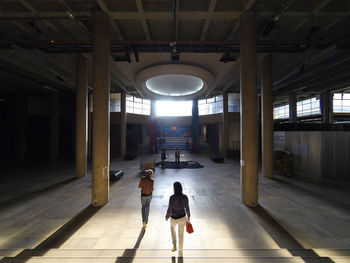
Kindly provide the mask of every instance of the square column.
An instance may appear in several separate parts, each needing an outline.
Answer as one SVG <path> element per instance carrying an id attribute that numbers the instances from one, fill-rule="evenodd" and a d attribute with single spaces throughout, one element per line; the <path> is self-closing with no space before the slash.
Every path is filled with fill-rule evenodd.
<path id="1" fill-rule="evenodd" d="M 296 94 L 292 93 L 290 93 L 289 96 L 289 119 L 290 123 L 297 123 L 297 99 Z"/>
<path id="2" fill-rule="evenodd" d="M 241 164 L 241 195 L 242 201 L 245 205 L 253 207 L 257 206 L 258 202 L 258 115 L 257 82 L 256 40 L 255 12 L 251 11 L 247 11 L 242 14 L 240 18 L 240 54 L 241 68 L 240 72 L 241 108 Z"/>
<path id="3" fill-rule="evenodd" d="M 126 154 L 126 94 L 123 90 L 123 92 L 121 92 L 121 105 L 120 124 L 120 146 L 120 157 L 123 159 Z"/>
<path id="4" fill-rule="evenodd" d="M 81 178 L 85 176 L 87 172 L 87 143 L 88 139 L 87 126 L 88 102 L 88 83 L 87 64 L 82 55 L 79 55 L 77 63 L 76 78 L 77 87 L 76 98 L 76 160 L 75 164 L 76 170 L 76 177 Z"/>
<path id="5" fill-rule="evenodd" d="M 156 112 L 156 101 L 152 99 L 151 104 L 150 122 L 149 125 L 149 153 L 158 153 L 157 144 L 157 131 Z"/>
<path id="6" fill-rule="evenodd" d="M 94 17 L 93 24 L 93 72 L 94 76 L 93 89 L 93 142 L 92 165 L 93 172 L 92 179 L 92 206 L 102 206 L 108 202 L 109 192 L 109 175 L 110 153 L 109 144 L 110 116 L 109 107 L 110 101 L 109 97 L 110 91 L 110 70 L 109 66 L 110 46 L 110 26 L 109 17 L 104 13 L 100 11 L 97 11 Z"/>
<path id="7" fill-rule="evenodd" d="M 267 56 L 263 58 L 262 69 L 262 173 L 264 177 L 272 178 L 273 174 L 273 160 L 274 156 L 273 141 L 274 140 L 273 133 L 273 115 L 272 92 L 272 83 L 273 85 L 272 77 L 272 62 L 271 56 Z"/>
<path id="8" fill-rule="evenodd" d="M 224 92 L 223 97 L 223 107 L 222 120 L 222 124 L 223 126 L 222 131 L 220 134 L 220 136 L 222 136 L 221 144 L 221 149 L 220 153 L 221 157 L 225 157 L 228 146 L 229 141 L 228 136 L 228 94 L 227 92 Z"/>
<path id="9" fill-rule="evenodd" d="M 200 151 L 200 143 L 199 139 L 200 135 L 200 128 L 198 110 L 198 99 L 193 99 L 192 108 L 192 153 L 199 153 Z"/>
<path id="10" fill-rule="evenodd" d="M 331 124 L 333 121 L 333 94 L 328 91 L 326 91 L 320 94 L 320 103 L 322 118 L 322 123 L 325 124 Z"/>

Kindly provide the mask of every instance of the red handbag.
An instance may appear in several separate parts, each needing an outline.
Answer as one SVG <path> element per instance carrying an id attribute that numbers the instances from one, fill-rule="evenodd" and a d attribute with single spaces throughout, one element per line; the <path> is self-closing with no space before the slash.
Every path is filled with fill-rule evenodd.
<path id="1" fill-rule="evenodd" d="M 186 232 L 190 234 L 194 232 L 192 224 L 188 221 L 186 223 Z"/>

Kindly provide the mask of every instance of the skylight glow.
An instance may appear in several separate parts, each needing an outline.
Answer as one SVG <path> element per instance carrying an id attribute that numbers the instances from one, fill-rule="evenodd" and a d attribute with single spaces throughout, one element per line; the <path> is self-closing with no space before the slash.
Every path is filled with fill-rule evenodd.
<path id="1" fill-rule="evenodd" d="M 156 101 L 156 115 L 159 116 L 191 116 L 192 114 L 192 101 L 169 101 L 160 100 Z"/>
<path id="2" fill-rule="evenodd" d="M 197 92 L 203 88 L 203 81 L 199 78 L 194 76 L 182 74 L 166 74 L 164 75 L 155 76 L 147 80 L 145 84 L 148 89 L 154 93 L 166 96 L 184 96 L 192 94 Z"/>

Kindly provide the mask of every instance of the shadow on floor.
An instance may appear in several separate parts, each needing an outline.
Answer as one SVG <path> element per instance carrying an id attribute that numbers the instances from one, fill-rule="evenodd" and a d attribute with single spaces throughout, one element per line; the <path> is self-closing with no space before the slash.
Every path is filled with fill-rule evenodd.
<path id="1" fill-rule="evenodd" d="M 271 179 L 279 183 L 286 185 L 295 189 L 297 189 L 302 192 L 312 196 L 318 199 L 326 202 L 331 204 L 334 207 L 336 207 L 342 210 L 347 209 L 349 209 L 348 203 L 346 201 L 342 196 L 348 194 L 349 190 L 346 191 L 342 190 L 340 194 L 338 190 L 333 187 L 329 187 L 321 186 L 314 184 L 308 184 L 310 185 L 318 187 L 320 189 L 315 190 L 314 188 L 307 188 L 300 185 L 296 184 L 291 181 L 287 180 L 284 180 L 283 177 L 279 178 L 275 176 Z M 329 191 L 333 191 L 335 193 L 339 193 L 337 194 L 328 194 L 323 190 Z M 298 181 L 298 179 L 295 180 Z"/>
<path id="2" fill-rule="evenodd" d="M 6 262 L 11 262 L 22 263 L 26 262 L 35 256 L 42 256 L 46 254 L 51 248 L 58 248 L 65 242 L 77 231 L 99 211 L 100 207 L 93 207 L 89 205 L 70 220 L 50 236 L 33 249 L 26 249 L 24 250 L 14 257 L 5 257 L 0 260 L 1 263 Z"/>
<path id="3" fill-rule="evenodd" d="M 114 262 L 119 263 L 132 263 L 135 257 L 137 250 L 138 249 L 143 238 L 145 233 L 145 229 L 143 227 L 140 232 L 137 240 L 133 248 L 134 249 L 125 249 L 121 257 L 117 257 L 116 261 Z"/>
<path id="4" fill-rule="evenodd" d="M 127 249 L 123 252 L 122 256 L 118 257 L 115 262 L 118 263 L 132 263 L 135 257 L 137 250 L 138 249 L 143 238 L 145 233 L 145 229 L 143 227 L 141 230 L 138 238 L 137 241 L 134 246 L 133 249 Z M 183 263 L 184 261 L 183 257 L 178 257 L 178 259 L 177 263 Z M 171 261 L 172 263 L 176 263 L 176 257 L 172 256 L 174 257 L 171 257 Z"/>
<path id="5" fill-rule="evenodd" d="M 1 210 L 12 206 L 25 201 L 29 201 L 44 194 L 52 191 L 70 183 L 78 179 L 74 178 L 76 177 L 73 177 L 46 187 L 41 189 L 35 190 L 37 191 L 27 193 L 23 195 L 19 196 L 13 198 L 0 203 L 0 213 L 1 211 Z"/>
<path id="6" fill-rule="evenodd" d="M 315 258 L 319 258 L 318 263 L 334 263 L 334 261 L 327 257 L 321 257 L 311 249 L 306 249 L 277 221 L 260 205 L 256 207 L 250 208 L 252 212 L 256 215 L 259 222 L 265 230 L 267 232 L 280 248 L 286 248 L 292 256 L 299 257 L 306 263 L 315 263 Z"/>

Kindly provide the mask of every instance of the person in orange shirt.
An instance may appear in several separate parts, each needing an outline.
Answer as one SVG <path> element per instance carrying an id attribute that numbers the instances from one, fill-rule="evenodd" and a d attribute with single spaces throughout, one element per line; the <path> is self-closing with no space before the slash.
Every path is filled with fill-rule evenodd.
<path id="1" fill-rule="evenodd" d="M 141 178 L 138 187 L 141 188 L 141 203 L 142 207 L 141 209 L 142 215 L 143 227 L 146 228 L 148 221 L 149 212 L 150 204 L 152 197 L 152 193 L 154 189 L 154 181 L 151 177 L 153 176 L 153 171 L 154 170 L 150 169 L 146 171 L 146 173 L 145 177 Z"/>

